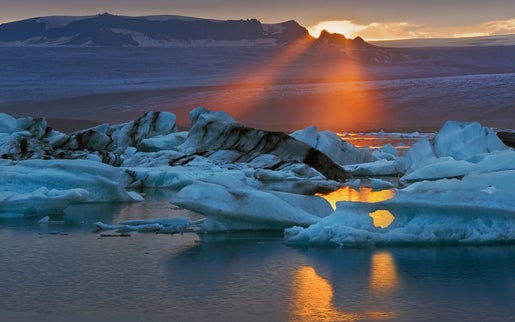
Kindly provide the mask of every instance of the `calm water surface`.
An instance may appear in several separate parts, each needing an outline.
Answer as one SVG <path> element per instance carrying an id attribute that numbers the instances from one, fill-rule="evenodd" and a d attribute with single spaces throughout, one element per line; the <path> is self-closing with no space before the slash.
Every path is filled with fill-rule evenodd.
<path id="1" fill-rule="evenodd" d="M 299 248 L 286 245 L 281 233 L 244 233 L 201 235 L 190 233 L 174 235 L 134 233 L 129 237 L 105 237 L 92 231 L 92 223 L 99 220 L 110 223 L 133 218 L 173 216 L 184 212 L 158 200 L 164 196 L 158 196 L 143 204 L 117 205 L 75 206 L 62 217 L 51 218 L 60 221 L 45 225 L 37 224 L 38 218 L 0 221 L 0 321 L 217 321 L 359 321 L 363 320 L 420 321 L 509 321 L 515 314 L 515 246 L 476 246 L 361 248 Z"/>

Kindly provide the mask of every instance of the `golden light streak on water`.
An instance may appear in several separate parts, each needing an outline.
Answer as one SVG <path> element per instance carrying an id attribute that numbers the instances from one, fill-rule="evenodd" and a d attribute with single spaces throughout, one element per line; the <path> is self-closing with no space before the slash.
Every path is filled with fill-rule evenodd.
<path id="1" fill-rule="evenodd" d="M 399 287 L 399 283 L 396 265 L 391 253 L 385 251 L 383 252 L 378 252 L 373 254 L 371 261 L 371 271 L 369 283 L 369 287 L 373 292 L 381 295 L 385 295 L 394 291 Z"/>
<path id="2" fill-rule="evenodd" d="M 395 312 L 381 312 L 377 311 L 357 312 L 346 312 L 334 306 L 332 301 L 334 293 L 331 284 L 317 273 L 313 267 L 309 266 L 300 266 L 294 273 L 292 283 L 292 294 L 290 306 L 291 321 L 322 322 L 345 321 L 378 320 L 384 320 L 396 318 L 397 316 Z"/>

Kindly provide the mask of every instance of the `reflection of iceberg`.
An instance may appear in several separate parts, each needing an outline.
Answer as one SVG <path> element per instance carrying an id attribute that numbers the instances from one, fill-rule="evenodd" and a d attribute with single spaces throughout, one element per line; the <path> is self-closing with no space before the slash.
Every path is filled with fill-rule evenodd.
<path id="1" fill-rule="evenodd" d="M 346 312 L 339 309 L 332 304 L 333 296 L 333 290 L 331 284 L 325 279 L 318 275 L 316 271 L 310 266 L 300 266 L 294 273 L 292 284 L 292 296 L 290 305 L 291 309 L 292 321 L 317 321 L 321 322 L 328 321 L 346 321 L 369 320 L 385 320 L 395 318 L 396 314 L 393 312 Z"/>

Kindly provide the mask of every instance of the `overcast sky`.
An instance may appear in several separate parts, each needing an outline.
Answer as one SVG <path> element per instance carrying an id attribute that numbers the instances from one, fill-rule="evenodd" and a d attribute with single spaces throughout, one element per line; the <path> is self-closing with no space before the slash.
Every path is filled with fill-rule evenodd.
<path id="1" fill-rule="evenodd" d="M 307 27 L 313 27 L 324 21 L 333 21 L 331 25 L 343 32 L 369 34 L 368 38 L 406 38 L 515 33 L 515 0 L 326 0 L 259 0 L 245 1 L 227 0 L 45 0 L 0 0 L 0 23 L 32 17 L 52 15 L 88 15 L 106 12 L 122 15 L 141 15 L 172 14 L 219 19 L 237 19 L 256 18 L 267 23 L 284 21 L 293 19 Z M 311 33 L 317 33 L 319 29 L 311 29 Z M 339 28 L 337 22 L 343 22 Z"/>

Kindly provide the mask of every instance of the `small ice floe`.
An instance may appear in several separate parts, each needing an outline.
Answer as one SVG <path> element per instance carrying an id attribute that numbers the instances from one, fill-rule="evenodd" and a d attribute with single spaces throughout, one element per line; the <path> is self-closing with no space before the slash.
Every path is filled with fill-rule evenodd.
<path id="1" fill-rule="evenodd" d="M 44 217 L 38 221 L 38 224 L 49 224 L 50 222 L 50 217 L 48 216 L 46 216 Z"/>
<path id="2" fill-rule="evenodd" d="M 370 184 L 372 189 L 375 190 L 381 190 L 390 189 L 395 187 L 393 183 L 379 179 L 374 178 L 370 178 Z"/>
<path id="3" fill-rule="evenodd" d="M 43 225 L 47 225 L 51 224 L 56 225 L 61 225 L 65 223 L 64 220 L 50 220 L 50 217 L 48 216 L 46 216 L 42 218 L 38 221 L 38 224 Z"/>
<path id="4" fill-rule="evenodd" d="M 188 218 L 184 217 L 175 217 L 171 218 L 162 218 L 151 220 L 131 220 L 122 222 L 118 225 L 112 225 L 101 222 L 95 222 L 94 225 L 97 231 L 104 231 L 115 230 L 120 233 L 125 234 L 131 232 L 150 232 L 171 234 L 192 231 L 201 224 L 202 220 L 192 221 Z"/>

